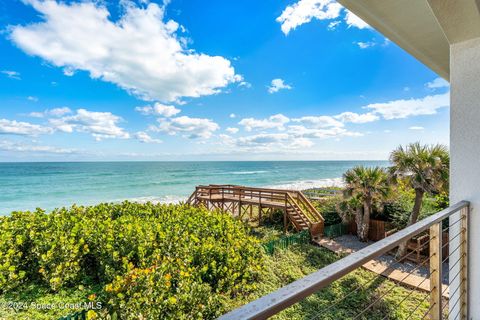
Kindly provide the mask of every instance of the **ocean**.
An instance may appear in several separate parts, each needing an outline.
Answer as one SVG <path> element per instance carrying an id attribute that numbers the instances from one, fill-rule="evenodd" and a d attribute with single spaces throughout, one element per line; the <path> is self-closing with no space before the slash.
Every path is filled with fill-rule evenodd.
<path id="1" fill-rule="evenodd" d="M 76 205 L 89 205 L 105 202 L 117 202 L 125 200 L 145 202 L 150 201 L 169 203 L 186 200 L 193 191 L 196 185 L 207 184 L 234 184 L 259 187 L 270 187 L 300 190 L 313 187 L 340 185 L 342 174 L 348 169 L 357 165 L 374 166 L 388 166 L 388 161 L 247 161 L 241 162 L 225 161 L 223 162 L 56 162 L 34 163 L 0 163 L 0 215 L 6 215 L 13 211 L 32 210 L 38 207 L 49 211 L 58 207 Z"/>

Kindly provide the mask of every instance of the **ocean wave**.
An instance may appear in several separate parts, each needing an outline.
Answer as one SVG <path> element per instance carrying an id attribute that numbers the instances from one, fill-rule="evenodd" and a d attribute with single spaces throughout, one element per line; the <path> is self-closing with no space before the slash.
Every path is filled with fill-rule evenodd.
<path id="1" fill-rule="evenodd" d="M 263 170 L 260 170 L 256 171 L 240 171 L 226 172 L 222 174 L 235 175 L 249 175 L 256 174 L 267 173 L 268 171 Z"/>
<path id="2" fill-rule="evenodd" d="M 126 200 L 132 202 L 141 203 L 145 203 L 150 202 L 155 204 L 159 203 L 164 204 L 175 204 L 184 201 L 186 201 L 188 197 L 182 196 L 167 195 L 165 196 L 148 196 L 132 198 L 125 199 L 117 201 L 115 202 L 120 202 L 124 200 Z"/>
<path id="3" fill-rule="evenodd" d="M 343 187 L 344 183 L 342 178 L 329 178 L 331 179 L 326 178 L 326 179 L 311 180 L 307 180 L 293 181 L 288 183 L 272 185 L 264 186 L 266 188 L 284 189 L 293 190 L 303 190 L 312 188 L 331 187 Z"/>

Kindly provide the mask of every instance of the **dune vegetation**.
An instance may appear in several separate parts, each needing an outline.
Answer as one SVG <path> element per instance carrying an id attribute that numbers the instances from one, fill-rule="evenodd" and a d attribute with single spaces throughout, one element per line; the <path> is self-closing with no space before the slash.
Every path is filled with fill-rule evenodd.
<path id="1" fill-rule="evenodd" d="M 308 244 L 298 244 L 270 255 L 265 253 L 261 243 L 281 236 L 281 223 L 267 221 L 262 228 L 252 228 L 226 214 L 182 205 L 141 204 L 125 202 L 121 204 L 101 204 L 96 206 L 63 208 L 47 214 L 41 210 L 33 212 L 15 212 L 8 216 L 0 218 L 0 303 L 14 301 L 24 303 L 16 308 L 3 308 L 0 312 L 1 319 L 55 319 L 78 310 L 89 309 L 87 316 L 92 319 L 211 319 L 302 277 L 336 260 L 338 256 L 324 249 Z M 278 315 L 277 319 L 306 319 L 314 316 L 357 286 L 368 282 L 375 276 L 367 271 L 358 270 L 324 290 Z M 395 284 L 380 277 L 369 284 L 368 289 L 348 298 L 319 319 L 347 318 L 369 301 Z M 380 319 L 387 315 L 400 319 L 404 319 L 410 310 L 407 306 L 419 303 L 425 294 L 415 292 L 397 309 L 394 304 L 410 293 L 408 289 L 398 287 L 383 299 L 381 306 L 365 314 L 370 319 Z M 39 306 L 51 304 L 68 304 L 78 309 L 42 309 L 24 306 L 33 303 Z M 102 308 L 93 308 L 99 302 Z M 418 312 L 428 307 L 422 305 Z"/>

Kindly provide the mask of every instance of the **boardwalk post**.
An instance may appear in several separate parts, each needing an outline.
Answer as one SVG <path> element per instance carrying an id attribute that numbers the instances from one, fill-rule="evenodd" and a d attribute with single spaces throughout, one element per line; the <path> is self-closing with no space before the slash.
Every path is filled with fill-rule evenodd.
<path id="1" fill-rule="evenodd" d="M 289 224 L 292 223 L 293 227 L 298 231 L 305 230 L 315 223 L 323 226 L 324 219 L 313 206 L 307 198 L 298 197 L 298 192 L 291 190 L 260 188 L 229 185 L 209 185 L 207 186 L 197 186 L 195 192 L 190 197 L 188 201 L 198 204 L 203 204 L 208 210 L 221 210 L 224 212 L 228 212 L 235 216 L 238 212 L 238 216 L 242 221 L 245 214 L 249 215 L 248 221 L 253 221 L 253 206 L 257 209 L 258 226 L 262 225 L 262 220 L 269 217 L 273 219 L 274 210 L 283 210 L 284 232 L 287 232 Z"/>
<path id="2" fill-rule="evenodd" d="M 435 224 L 430 227 L 430 299 L 430 319 L 435 320 L 442 320 L 442 235 L 442 226 L 441 222 Z"/>

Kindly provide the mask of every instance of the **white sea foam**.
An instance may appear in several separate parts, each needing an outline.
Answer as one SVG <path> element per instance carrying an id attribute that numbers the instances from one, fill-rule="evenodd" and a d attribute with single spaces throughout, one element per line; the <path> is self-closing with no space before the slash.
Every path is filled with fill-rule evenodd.
<path id="1" fill-rule="evenodd" d="M 164 196 L 148 196 L 125 199 L 132 202 L 141 203 L 145 203 L 150 202 L 155 204 L 159 203 L 164 204 L 175 204 L 184 201 L 186 201 L 188 197 L 183 196 L 178 196 L 168 195 Z M 117 201 L 115 202 L 119 202 L 121 201 Z"/>
<path id="2" fill-rule="evenodd" d="M 236 171 L 224 173 L 224 174 L 239 175 L 248 175 L 257 174 L 266 173 L 269 171 L 259 170 L 257 171 Z"/>
<path id="3" fill-rule="evenodd" d="M 333 178 L 329 179 L 307 180 L 296 181 L 288 182 L 290 183 L 271 185 L 265 186 L 265 188 L 287 189 L 290 190 L 303 190 L 312 188 L 331 187 L 343 187 L 344 183 L 342 178 Z"/>
<path id="4" fill-rule="evenodd" d="M 342 187 L 344 184 L 342 178 L 333 178 L 329 179 L 307 180 L 294 181 L 287 183 L 264 186 L 262 187 L 269 188 L 279 189 L 294 190 L 303 190 L 312 188 L 333 187 Z M 181 196 L 168 195 L 164 196 L 148 196 L 125 199 L 114 201 L 115 202 L 120 202 L 126 200 L 133 202 L 141 203 L 145 203 L 150 202 L 155 204 L 159 203 L 164 204 L 176 204 L 187 200 L 188 196 Z"/>

